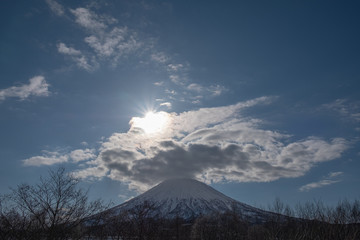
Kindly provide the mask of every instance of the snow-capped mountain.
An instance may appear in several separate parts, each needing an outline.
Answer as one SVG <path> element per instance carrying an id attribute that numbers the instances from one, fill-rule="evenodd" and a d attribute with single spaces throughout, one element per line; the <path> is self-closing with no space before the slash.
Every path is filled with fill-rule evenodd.
<path id="1" fill-rule="evenodd" d="M 258 209 L 237 201 L 225 195 L 205 184 L 196 180 L 190 179 L 170 179 L 161 183 L 144 193 L 128 201 L 109 210 L 113 216 L 123 212 L 127 212 L 131 213 L 144 207 L 144 203 L 147 203 L 149 213 L 153 217 L 173 218 L 180 217 L 189 220 L 202 215 L 208 215 L 218 213 L 223 213 L 228 211 L 240 214 L 250 222 L 263 222 L 275 214 Z"/>

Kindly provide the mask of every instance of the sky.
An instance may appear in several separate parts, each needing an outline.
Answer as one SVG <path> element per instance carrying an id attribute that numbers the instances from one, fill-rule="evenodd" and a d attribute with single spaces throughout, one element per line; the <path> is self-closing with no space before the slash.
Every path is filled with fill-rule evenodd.
<path id="1" fill-rule="evenodd" d="M 51 169 L 62 167 L 82 180 L 82 186 L 90 189 L 90 199 L 100 198 L 118 204 L 143 192 L 167 178 L 179 177 L 194 178 L 208 184 L 234 199 L 256 206 L 267 206 L 277 197 L 289 205 L 319 199 L 330 205 L 345 198 L 352 200 L 360 198 L 360 138 L 360 31 L 360 4 L 356 1 L 152 1 L 52 0 L 16 1 L 4 0 L 0 10 L 0 164 L 0 193 L 5 193 L 23 182 L 34 184 Z"/>

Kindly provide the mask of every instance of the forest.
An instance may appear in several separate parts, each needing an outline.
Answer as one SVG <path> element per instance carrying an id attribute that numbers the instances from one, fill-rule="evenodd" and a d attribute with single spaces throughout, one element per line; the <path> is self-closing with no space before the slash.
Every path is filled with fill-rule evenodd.
<path id="1" fill-rule="evenodd" d="M 114 215 L 109 209 L 112 204 L 106 204 L 101 200 L 89 201 L 88 192 L 79 187 L 80 180 L 66 173 L 64 168 L 49 170 L 49 174 L 45 178 L 41 177 L 37 185 L 22 184 L 10 189 L 9 193 L 0 195 L 0 239 L 17 239 L 21 240 L 42 239 L 52 240 L 75 239 L 105 239 L 122 240 L 139 239 L 143 240 L 158 239 L 227 240 L 233 239 L 256 240 L 304 240 L 311 239 L 325 240 L 334 239 L 351 240 L 360 239 L 360 201 L 356 200 L 352 201 L 345 200 L 339 201 L 336 206 L 327 206 L 320 200 L 298 204 L 292 208 L 283 203 L 280 199 L 277 199 L 265 210 L 276 214 L 271 214 L 268 220 L 264 222 L 257 222 L 249 221 L 246 216 L 236 211 L 220 212 L 185 220 L 178 217 L 170 219 L 162 217 L 154 217 L 154 203 L 146 202 L 135 207 L 128 211 Z"/>

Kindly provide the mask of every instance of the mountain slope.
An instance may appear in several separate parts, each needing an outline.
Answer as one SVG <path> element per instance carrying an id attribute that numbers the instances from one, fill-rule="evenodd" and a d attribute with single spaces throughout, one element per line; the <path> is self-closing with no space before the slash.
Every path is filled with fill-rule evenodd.
<path id="1" fill-rule="evenodd" d="M 229 211 L 238 213 L 251 222 L 263 222 L 270 218 L 274 214 L 250 206 L 237 201 L 225 195 L 205 184 L 192 179 L 171 179 L 163 182 L 137 197 L 130 200 L 109 210 L 112 215 L 117 215 L 123 212 L 133 212 L 138 209 L 146 203 L 149 207 L 150 215 L 154 217 L 172 218 L 179 217 L 183 218 L 187 220 L 193 219 L 201 215 L 208 215 L 218 213 L 223 213 Z"/>

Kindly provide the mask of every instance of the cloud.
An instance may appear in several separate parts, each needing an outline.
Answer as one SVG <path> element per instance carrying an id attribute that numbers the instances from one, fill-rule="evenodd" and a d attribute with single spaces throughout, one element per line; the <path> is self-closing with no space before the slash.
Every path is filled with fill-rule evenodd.
<path id="1" fill-rule="evenodd" d="M 156 62 L 161 63 L 167 63 L 169 61 L 169 57 L 164 53 L 162 52 L 159 52 L 151 54 L 151 59 Z"/>
<path id="2" fill-rule="evenodd" d="M 19 100 L 24 100 L 32 96 L 43 97 L 51 95 L 48 89 L 49 85 L 43 76 L 35 76 L 29 80 L 29 84 L 25 84 L 18 86 L 14 86 L 4 89 L 0 89 L 0 101 L 5 100 L 6 98 L 13 97 L 21 99 Z"/>
<path id="3" fill-rule="evenodd" d="M 162 81 L 158 82 L 154 82 L 153 84 L 156 86 L 163 86 L 164 84 L 164 82 Z"/>
<path id="4" fill-rule="evenodd" d="M 92 58 L 92 61 L 89 61 L 87 57 L 83 56 L 82 56 L 78 58 L 74 58 L 74 60 L 76 63 L 78 67 L 91 72 L 98 68 L 98 64 L 99 65 L 95 58 Z"/>
<path id="5" fill-rule="evenodd" d="M 77 8 L 69 10 L 75 17 L 75 22 L 92 34 L 84 38 L 84 42 L 92 49 L 94 53 L 92 61 L 97 63 L 97 60 L 109 60 L 113 66 L 116 66 L 120 58 L 128 54 L 133 53 L 142 46 L 142 42 L 138 40 L 134 31 L 130 31 L 127 27 L 110 26 L 117 22 L 117 20 L 111 17 L 104 15 L 99 15 L 86 8 Z M 86 69 L 90 67 L 84 55 L 80 58 L 78 58 L 78 65 Z"/>
<path id="6" fill-rule="evenodd" d="M 274 101 L 275 97 L 262 97 L 232 105 L 212 108 L 201 108 L 197 110 L 180 113 L 162 113 L 168 116 L 167 127 L 158 133 L 148 134 L 138 127 L 131 126 L 129 131 L 125 133 L 115 133 L 103 142 L 96 159 L 88 162 L 88 167 L 78 170 L 76 174 L 81 177 L 108 177 L 128 184 L 129 188 L 143 191 L 155 184 L 167 178 L 174 177 L 187 177 L 196 178 L 206 182 L 232 181 L 237 182 L 263 182 L 272 181 L 282 178 L 290 178 L 302 176 L 314 166 L 322 162 L 339 158 L 344 151 L 350 146 L 346 139 L 338 138 L 327 141 L 310 135 L 307 139 L 293 140 L 291 136 L 274 131 L 261 128 L 261 120 L 243 116 L 243 111 L 248 108 L 263 104 L 268 104 Z M 333 176 L 341 174 L 333 172 Z"/>
<path id="7" fill-rule="evenodd" d="M 169 109 L 171 109 L 172 105 L 170 102 L 164 102 L 159 104 L 161 105 L 159 106 L 165 106 Z"/>
<path id="8" fill-rule="evenodd" d="M 172 63 L 166 65 L 166 69 L 169 75 L 169 78 L 171 82 L 179 86 L 184 86 L 189 81 L 188 77 L 188 73 L 190 66 L 190 64 L 188 63 Z"/>
<path id="9" fill-rule="evenodd" d="M 213 96 L 219 96 L 224 92 L 228 90 L 223 86 L 219 85 L 214 85 L 216 86 L 210 86 L 208 89 L 209 92 L 212 93 Z"/>
<path id="10" fill-rule="evenodd" d="M 204 87 L 199 84 L 195 83 L 192 83 L 187 86 L 187 88 L 188 90 L 193 91 L 198 93 L 207 94 L 205 95 L 210 94 L 213 96 L 218 96 L 222 94 L 223 92 L 227 90 L 224 86 L 218 85 L 206 87 Z"/>
<path id="11" fill-rule="evenodd" d="M 76 56 L 81 54 L 81 51 L 75 49 L 71 47 L 67 47 L 66 44 L 62 43 L 60 43 L 56 46 L 58 47 L 58 52 L 59 52 L 66 55 Z"/>
<path id="12" fill-rule="evenodd" d="M 80 50 L 75 49 L 71 47 L 66 46 L 66 44 L 64 43 L 59 43 L 57 46 L 58 52 L 64 55 L 69 56 L 71 60 L 75 62 L 79 68 L 89 71 L 94 71 L 98 66 L 98 65 L 97 61 L 93 58 L 92 57 L 92 61 L 89 61 L 87 57 L 82 54 Z"/>
<path id="13" fill-rule="evenodd" d="M 76 163 L 87 160 L 93 159 L 96 157 L 95 153 L 95 149 L 78 149 L 74 150 L 69 153 L 61 153 L 58 151 L 45 151 L 47 150 L 42 151 L 43 155 L 39 156 L 35 156 L 24 160 L 22 161 L 25 167 L 26 166 L 40 166 L 47 165 L 47 166 L 56 164 L 69 162 Z"/>
<path id="14" fill-rule="evenodd" d="M 178 64 L 169 64 L 167 65 L 169 73 L 170 72 L 177 72 L 184 69 L 185 67 L 185 65 L 180 63 Z"/>
<path id="15" fill-rule="evenodd" d="M 88 35 L 82 40 L 87 44 L 89 48 L 81 51 L 72 47 L 68 47 L 63 43 L 58 44 L 58 52 L 67 56 L 80 68 L 90 72 L 96 70 L 101 64 L 105 63 L 113 67 L 117 66 L 122 60 L 131 57 L 145 57 L 145 59 L 140 59 L 139 62 L 148 64 L 149 60 L 156 68 L 160 68 L 167 74 L 168 82 L 158 81 L 153 84 L 163 88 L 165 94 L 169 94 L 165 100 L 166 102 L 175 101 L 181 101 L 196 104 L 200 103 L 199 94 L 206 98 L 219 96 L 227 89 L 220 85 L 201 85 L 192 81 L 189 77 L 190 65 L 187 61 L 176 61 L 169 53 L 158 50 L 154 41 L 156 37 L 152 37 L 145 39 L 140 39 L 139 36 L 145 36 L 140 32 L 136 31 L 128 26 L 119 26 L 118 21 L 112 17 L 102 14 L 98 14 L 88 8 L 81 7 L 69 10 L 72 15 L 75 23 L 83 29 Z M 169 92 L 167 89 L 176 87 L 179 94 L 175 99 L 173 96 L 175 92 Z"/>
<path id="16" fill-rule="evenodd" d="M 172 93 L 170 93 L 168 87 L 164 89 L 165 93 L 171 94 L 168 99 L 189 102 L 193 104 L 199 104 L 201 103 L 200 99 L 219 96 L 228 89 L 223 86 L 218 84 L 216 85 L 202 85 L 198 83 L 194 82 L 189 78 L 190 64 L 187 62 L 180 63 L 176 63 L 170 56 L 163 52 L 156 52 L 151 55 L 151 60 L 156 63 L 157 66 L 161 66 L 167 71 L 168 75 L 169 83 L 174 84 L 180 94 L 176 99 L 173 99 Z M 170 85 L 168 84 L 165 85 L 163 81 L 159 82 L 155 82 L 154 85 L 161 87 L 161 86 L 166 87 Z"/>
<path id="17" fill-rule="evenodd" d="M 76 18 L 75 22 L 77 23 L 81 26 L 88 30 L 95 31 L 95 32 L 102 31 L 107 28 L 107 26 L 103 19 L 93 12 L 85 8 L 79 8 L 75 9 L 70 9 L 70 11 Z"/>
<path id="18" fill-rule="evenodd" d="M 72 151 L 69 156 L 74 162 L 78 162 L 86 160 L 93 159 L 96 157 L 94 149 L 78 149 L 73 151 Z"/>
<path id="19" fill-rule="evenodd" d="M 331 172 L 330 174 L 329 172 L 329 177 L 332 178 L 339 176 L 343 174 L 343 172 Z"/>
<path id="20" fill-rule="evenodd" d="M 193 84 L 188 85 L 187 89 L 191 90 L 192 91 L 201 92 L 203 91 L 203 87 L 200 85 L 195 83 L 191 83 Z"/>
<path id="21" fill-rule="evenodd" d="M 179 95 L 175 100 L 172 96 L 176 91 L 172 92 L 166 87 L 170 84 L 165 84 L 164 81 L 159 82 L 155 82 L 154 85 L 161 87 L 165 87 L 164 92 L 167 94 L 169 94 L 168 99 L 181 101 L 185 101 L 197 104 L 201 103 L 199 99 L 219 96 L 228 89 L 223 86 L 218 84 L 214 85 L 204 86 L 196 82 L 192 82 L 189 76 L 190 64 L 186 62 L 184 63 L 176 63 L 171 57 L 167 55 L 163 52 L 156 52 L 151 55 L 151 59 L 158 65 L 156 66 L 162 65 L 168 74 L 169 82 L 173 84 L 178 90 Z"/>
<path id="22" fill-rule="evenodd" d="M 66 155 L 62 155 L 57 152 L 55 152 L 43 151 L 43 156 L 37 156 L 33 157 L 23 160 L 23 164 L 26 166 L 34 166 L 51 165 L 59 163 L 63 163 L 68 161 L 69 159 L 70 158 Z"/>
<path id="23" fill-rule="evenodd" d="M 323 106 L 328 109 L 335 111 L 345 118 L 358 122 L 360 122 L 360 103 L 358 102 L 350 102 L 349 100 L 345 99 L 338 99 L 328 104 L 324 104 Z"/>
<path id="24" fill-rule="evenodd" d="M 328 175 L 325 179 L 315 182 L 310 183 L 303 186 L 299 188 L 299 191 L 303 192 L 306 191 L 306 192 L 316 188 L 320 188 L 329 185 L 333 185 L 331 184 L 337 183 L 341 181 L 340 179 L 333 179 L 343 174 L 343 172 L 332 172 L 328 174 Z"/>
<path id="25" fill-rule="evenodd" d="M 115 56 L 117 58 L 125 54 L 127 54 L 135 50 L 141 46 L 141 43 L 136 40 L 135 37 L 128 32 L 127 28 L 120 28 L 116 27 L 109 32 L 98 35 L 100 36 L 94 35 L 85 38 L 85 42 L 94 50 L 99 57 L 106 57 Z"/>
<path id="26" fill-rule="evenodd" d="M 46 2 L 53 13 L 54 13 L 59 16 L 62 16 L 64 13 L 64 7 L 60 4 L 54 0 L 46 0 Z"/>
<path id="27" fill-rule="evenodd" d="M 329 185 L 331 185 L 340 181 L 341 180 L 329 180 L 325 179 L 320 181 L 307 184 L 301 187 L 299 190 L 303 192 L 304 191 L 309 191 L 315 188 L 319 188 Z"/>

